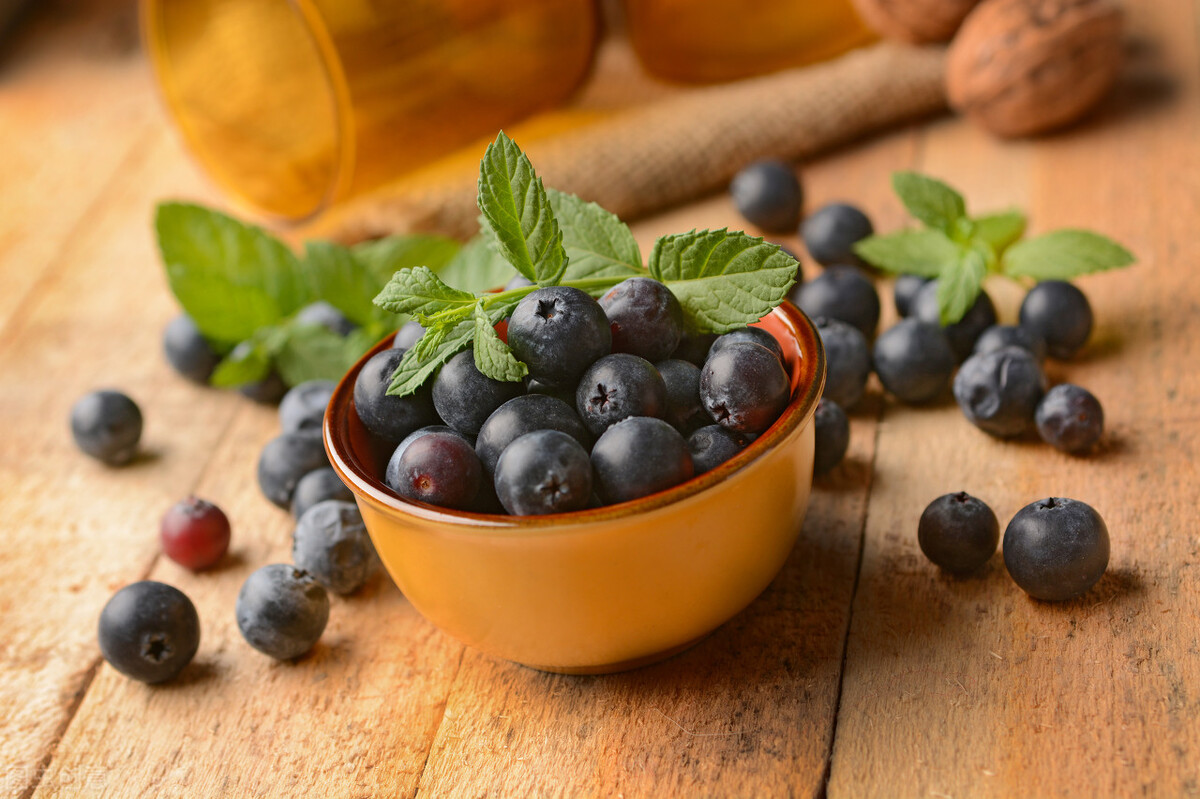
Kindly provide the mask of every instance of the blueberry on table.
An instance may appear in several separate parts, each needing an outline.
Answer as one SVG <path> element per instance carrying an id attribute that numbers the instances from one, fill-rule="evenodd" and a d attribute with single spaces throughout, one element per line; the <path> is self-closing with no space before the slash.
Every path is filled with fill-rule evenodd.
<path id="1" fill-rule="evenodd" d="M 330 466 L 321 436 L 310 432 L 282 433 L 267 443 L 260 454 L 257 469 L 257 479 L 264 496 L 275 505 L 285 509 L 290 508 L 294 492 L 300 480 L 311 471 Z"/>
<path id="2" fill-rule="evenodd" d="M 437 413 L 446 424 L 461 432 L 472 436 L 477 435 L 482 424 L 501 404 L 525 393 L 522 382 L 503 381 L 494 379 L 480 372 L 475 363 L 473 346 L 455 355 L 441 367 L 433 381 L 431 390 L 434 407 Z"/>
<path id="3" fill-rule="evenodd" d="M 667 405 L 663 418 L 685 435 L 700 427 L 712 423 L 699 398 L 700 367 L 686 360 L 670 359 L 656 363 L 655 367 L 661 376 L 666 389 Z"/>
<path id="4" fill-rule="evenodd" d="M 813 321 L 826 353 L 827 373 L 823 396 L 844 408 L 853 408 L 862 398 L 871 369 L 871 359 L 869 345 L 860 330 L 844 322 L 824 317 L 819 317 Z"/>
<path id="5" fill-rule="evenodd" d="M 996 324 L 985 329 L 976 341 L 973 352 L 978 353 L 989 352 L 1008 346 L 1016 346 L 1028 350 L 1040 364 L 1044 362 L 1046 355 L 1046 348 L 1045 343 L 1038 334 L 1026 328 L 1015 325 L 1002 325 Z"/>
<path id="6" fill-rule="evenodd" d="M 699 475 L 711 470 L 723 463 L 746 447 L 747 442 L 745 438 L 717 424 L 710 424 L 696 430 L 687 438 L 687 445 L 692 458 L 695 474 Z"/>
<path id="7" fill-rule="evenodd" d="M 859 208 L 843 203 L 832 203 L 821 207 L 806 217 L 800 228 L 800 234 L 811 257 L 822 265 L 844 264 L 858 266 L 867 266 L 852 249 L 855 243 L 873 234 L 873 227 L 869 218 Z"/>
<path id="8" fill-rule="evenodd" d="M 803 197 L 802 188 L 794 170 L 790 165 L 777 160 L 762 160 L 746 166 L 735 175 L 730 185 L 730 193 L 736 209 L 747 221 L 764 231 L 777 233 L 794 231 L 800 219 Z"/>
<path id="9" fill-rule="evenodd" d="M 925 556 L 937 566 L 952 574 L 963 575 L 976 571 L 985 564 L 996 550 L 1000 536 L 998 522 L 992 510 L 986 503 L 964 492 L 944 494 L 932 501 L 923 512 L 918 525 L 918 543 Z"/>
<path id="10" fill-rule="evenodd" d="M 388 474 L 391 479 L 388 484 L 400 497 L 453 509 L 469 509 L 475 500 L 483 477 L 483 469 L 475 450 L 461 434 L 450 432 L 432 432 L 415 438 L 395 459 L 394 469 L 389 462 Z"/>
<path id="11" fill-rule="evenodd" d="M 554 429 L 571 435 L 586 449 L 591 447 L 593 439 L 572 405 L 550 396 L 539 394 L 528 394 L 509 401 L 496 410 L 483 425 L 476 441 L 475 449 L 487 475 L 494 475 L 496 464 L 504 448 L 521 435 L 540 429 Z"/>
<path id="12" fill-rule="evenodd" d="M 576 383 L 591 363 L 612 351 L 612 336 L 608 318 L 596 300 L 581 290 L 566 286 L 553 286 L 535 290 L 523 298 L 514 310 L 509 321 L 507 338 L 508 344 L 516 358 L 527 365 L 530 375 L 546 383 L 564 385 Z"/>
<path id="13" fill-rule="evenodd" d="M 782 347 L 774 336 L 762 328 L 747 326 L 730 331 L 719 336 L 713 341 L 708 352 L 708 357 L 710 357 L 728 345 L 735 343 L 754 343 L 765 347 L 773 352 L 782 364 L 785 360 Z M 703 366 L 703 362 L 697 365 Z"/>
<path id="14" fill-rule="evenodd" d="M 663 420 L 650 417 L 630 417 L 609 427 L 592 448 L 591 458 L 597 495 L 608 505 L 639 498 L 671 487 L 690 479 L 695 472 L 687 444 L 680 433 Z"/>
<path id="15" fill-rule="evenodd" d="M 332 380 L 311 380 L 299 384 L 288 391 L 281 400 L 279 407 L 279 417 L 283 432 L 317 432 L 321 431 L 326 408 L 336 386 Z"/>
<path id="16" fill-rule="evenodd" d="M 789 299 L 810 317 L 826 316 L 846 322 L 859 329 L 869 341 L 874 336 L 881 310 L 878 294 L 871 280 L 859 269 L 853 266 L 835 265 L 827 268 L 817 277 L 790 290 Z"/>
<path id="17" fill-rule="evenodd" d="M 822 398 L 818 403 L 813 420 L 815 437 L 814 452 L 814 475 L 826 474 L 842 462 L 848 449 L 850 434 L 849 421 L 843 409 L 835 402 Z"/>
<path id="18" fill-rule="evenodd" d="M 200 632 L 199 618 L 193 603 L 178 589 L 160 582 L 142 581 L 126 586 L 115 593 L 106 604 L 101 613 L 98 626 L 99 645 L 104 658 L 122 674 L 145 683 L 159 683 L 176 677 L 193 658 L 199 646 Z"/>
<path id="19" fill-rule="evenodd" d="M 217 565 L 228 549 L 231 536 L 230 523 L 225 513 L 212 503 L 194 496 L 190 496 L 171 507 L 163 517 L 160 527 L 160 540 L 164 554 L 173 561 L 193 571 L 198 571 Z"/>
<path id="20" fill-rule="evenodd" d="M 350 502 L 354 499 L 353 494 L 333 469 L 328 467 L 322 467 L 309 472 L 299 480 L 293 493 L 291 508 L 293 517 L 297 519 L 310 507 L 322 501 L 334 499 Z"/>
<path id="21" fill-rule="evenodd" d="M 379 560 L 358 508 L 354 503 L 336 500 L 325 500 L 310 507 L 299 519 L 293 534 L 292 558 L 295 566 L 307 572 L 328 589 L 339 595 L 347 595 L 361 588 L 378 568 Z"/>
<path id="22" fill-rule="evenodd" d="M 663 378 L 653 364 L 643 358 L 626 353 L 614 353 L 596 360 L 583 375 L 576 390 L 576 406 L 579 416 L 592 434 L 598 436 L 614 423 L 631 416 L 665 417 L 667 410 L 667 393 Z"/>
<path id="23" fill-rule="evenodd" d="M 677 348 L 682 337 L 684 316 L 682 307 L 675 295 L 663 283 L 650 278 L 634 277 L 625 280 L 613 287 L 598 300 L 610 323 L 612 353 L 632 353 L 652 362 L 664 360 Z"/>
<path id="24" fill-rule="evenodd" d="M 953 393 L 960 408 L 969 421 L 991 435 L 1003 438 L 1019 436 L 1033 425 L 1035 412 L 1046 390 L 1046 380 L 1039 364 L 1029 351 L 1019 347 L 1012 346 L 973 355 L 963 363 L 953 381 Z"/>
<path id="25" fill-rule="evenodd" d="M 997 319 L 994 305 L 986 292 L 981 291 L 970 308 L 959 321 L 943 326 L 943 330 L 959 363 L 965 360 L 971 353 L 979 336 L 988 328 L 995 324 Z M 910 316 L 928 323 L 940 325 L 940 307 L 937 294 L 938 288 L 938 280 L 931 280 L 923 286 L 917 294 L 910 309 Z"/>
<path id="26" fill-rule="evenodd" d="M 1019 313 L 1020 325 L 1041 336 L 1044 341 L 1049 355 L 1060 360 L 1070 359 L 1080 350 L 1089 338 L 1093 324 L 1093 312 L 1085 295 L 1076 286 L 1064 281 L 1042 281 L 1032 288 L 1023 300 Z"/>
<path id="27" fill-rule="evenodd" d="M 242 585 L 236 601 L 236 616 L 238 627 L 246 641 L 258 651 L 280 660 L 295 658 L 309 651 L 320 638 L 328 621 L 330 602 L 325 588 L 310 574 L 289 564 L 271 564 L 262 567 L 251 574 Z"/>
<path id="28" fill-rule="evenodd" d="M 1016 583 L 1033 598 L 1044 600 L 1068 600 L 1082 595 L 1100 579 L 1107 567 L 1110 551 L 1109 534 L 1103 519 L 1090 505 L 1073 499 L 1051 497 L 1030 504 L 1020 510 L 1009 523 L 1004 533 L 1003 554 L 1006 568 Z"/>
<path id="29" fill-rule="evenodd" d="M 571 436 L 556 430 L 539 430 L 520 436 L 505 448 L 497 464 L 494 484 L 500 502 L 507 512 L 514 515 L 540 515 L 586 509 L 592 496 L 593 478 L 589 453 Z"/>
<path id="30" fill-rule="evenodd" d="M 167 325 L 163 333 L 163 349 L 168 362 L 176 372 L 188 379 L 199 384 L 207 384 L 221 359 L 190 316 L 186 314 L 180 314 Z"/>
<path id="31" fill-rule="evenodd" d="M 1044 396 L 1036 409 L 1035 420 L 1040 438 L 1061 450 L 1071 453 L 1081 453 L 1087 451 L 1099 441 L 1103 434 L 1104 424 L 1104 413 L 1099 401 L 1092 393 L 1077 385 L 1066 383 L 1052 387 Z"/>
<path id="32" fill-rule="evenodd" d="M 356 379 L 354 389 L 354 405 L 360 421 L 374 435 L 388 442 L 398 442 L 416 429 L 440 422 L 433 404 L 430 386 L 428 382 L 413 393 L 404 396 L 388 395 L 387 390 L 391 383 L 392 375 L 403 357 L 404 351 L 394 348 L 381 351 L 369 359 L 363 366 Z"/>
<path id="33" fill-rule="evenodd" d="M 913 404 L 930 401 L 939 396 L 949 384 L 956 365 L 955 356 L 941 327 L 910 317 L 901 320 L 895 325 L 882 333 L 875 342 L 873 352 L 873 366 L 884 388 L 902 402 Z"/>
<path id="34" fill-rule="evenodd" d="M 412 348 L 415 344 L 425 333 L 425 329 L 417 320 L 410 320 L 398 329 L 393 339 L 393 347 L 399 349 L 407 351 Z"/>
<path id="35" fill-rule="evenodd" d="M 111 466 L 123 465 L 132 460 L 136 453 L 143 427 L 143 417 L 137 404 L 124 393 L 113 390 L 99 390 L 83 395 L 72 407 L 70 415 L 71 430 L 77 446 L 85 453 Z"/>
<path id="36" fill-rule="evenodd" d="M 787 373 L 773 351 L 757 344 L 741 342 L 726 346 L 710 356 L 701 372 L 699 392 L 702 403 L 715 422 L 735 432 L 745 434 L 757 434 L 771 426 L 786 407 L 790 397 L 790 383 Z"/>
<path id="37" fill-rule="evenodd" d="M 899 316 L 903 318 L 911 315 L 913 302 L 921 289 L 930 279 L 922 276 L 909 274 L 901 274 L 895 279 L 893 290 L 893 302 Z"/>
<path id="38" fill-rule="evenodd" d="M 338 309 L 326 301 L 317 301 L 303 307 L 296 313 L 294 320 L 297 324 L 311 326 L 321 326 L 340 336 L 347 336 L 356 329 L 356 325 L 352 322 Z"/>

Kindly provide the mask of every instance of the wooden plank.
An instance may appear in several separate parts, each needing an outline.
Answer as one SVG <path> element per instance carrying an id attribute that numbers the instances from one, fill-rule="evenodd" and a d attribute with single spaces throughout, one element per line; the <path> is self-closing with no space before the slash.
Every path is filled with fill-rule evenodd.
<path id="1" fill-rule="evenodd" d="M 1089 458 L 1068 457 L 1036 441 L 999 442 L 971 428 L 952 405 L 928 409 L 886 408 L 881 426 L 859 591 L 855 601 L 829 789 L 829 796 L 1194 796 L 1200 794 L 1200 703 L 1194 689 L 1200 679 L 1197 615 L 1200 593 L 1193 572 L 1199 543 L 1191 520 L 1197 503 L 1194 369 L 1198 287 L 1192 264 L 1200 254 L 1194 231 L 1200 181 L 1196 7 L 1191 2 L 1126 5 L 1136 35 L 1159 44 L 1154 68 L 1179 77 L 1168 104 L 1146 106 L 1132 85 L 1092 124 L 1028 145 L 993 142 L 959 124 L 929 134 L 923 166 L 958 183 L 970 197 L 1013 193 L 1017 202 L 1028 199 L 1036 231 L 1075 224 L 1101 230 L 1131 246 L 1142 262 L 1130 270 L 1080 279 L 1096 310 L 1097 328 L 1082 358 L 1050 367 L 1051 379 L 1075 381 L 1093 390 L 1105 405 L 1109 431 L 1106 447 Z M 1019 507 L 1047 495 L 1065 495 L 1088 501 L 1106 518 L 1113 539 L 1110 570 L 1094 590 L 1079 600 L 1060 604 L 1031 601 L 1009 580 L 998 553 L 980 577 L 958 580 L 940 575 L 916 547 L 916 525 L 924 504 L 943 492 L 966 489 L 991 503 L 1003 527 Z M 1144 63 L 1131 71 L 1138 82 L 1147 78 Z"/>

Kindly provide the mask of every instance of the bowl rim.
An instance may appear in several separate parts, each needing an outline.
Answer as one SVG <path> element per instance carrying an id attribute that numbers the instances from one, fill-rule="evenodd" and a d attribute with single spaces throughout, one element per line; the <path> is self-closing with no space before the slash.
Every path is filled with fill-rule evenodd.
<path id="1" fill-rule="evenodd" d="M 818 332 L 806 314 L 786 299 L 769 314 L 795 342 L 800 354 L 790 375 L 792 398 L 775 422 L 739 453 L 713 469 L 670 488 L 646 496 L 614 504 L 563 513 L 521 516 L 455 510 L 400 498 L 354 455 L 350 439 L 348 414 L 352 411 L 354 383 L 364 364 L 380 351 L 390 348 L 393 335 L 388 335 L 363 355 L 339 381 L 329 401 L 322 425 L 322 436 L 331 465 L 356 498 L 370 502 L 390 514 L 415 517 L 423 521 L 452 525 L 456 533 L 489 535 L 557 533 L 650 512 L 679 502 L 715 486 L 751 465 L 790 436 L 795 430 L 812 421 L 826 378 L 826 355 Z"/>

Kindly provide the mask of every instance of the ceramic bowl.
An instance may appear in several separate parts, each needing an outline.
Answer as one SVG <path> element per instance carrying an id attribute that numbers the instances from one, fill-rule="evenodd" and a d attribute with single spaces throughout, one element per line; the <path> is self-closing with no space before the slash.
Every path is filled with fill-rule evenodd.
<path id="1" fill-rule="evenodd" d="M 388 572 L 415 608 L 436 626 L 479 650 L 542 670 L 572 673 L 613 672 L 649 663 L 688 648 L 748 605 L 780 571 L 798 535 L 810 494 L 813 465 L 814 414 L 825 376 L 824 352 L 818 334 L 804 314 L 786 301 L 759 323 L 781 343 L 791 373 L 792 398 L 779 419 L 742 452 L 715 469 L 665 491 L 621 504 L 571 513 L 520 517 L 459 512 L 402 499 L 388 489 L 381 478 L 388 454 L 373 443 L 354 411 L 353 386 L 360 368 L 372 354 L 390 345 L 390 337 L 366 355 L 340 382 L 329 403 L 323 430 L 331 464 L 354 494 L 371 537 Z"/>

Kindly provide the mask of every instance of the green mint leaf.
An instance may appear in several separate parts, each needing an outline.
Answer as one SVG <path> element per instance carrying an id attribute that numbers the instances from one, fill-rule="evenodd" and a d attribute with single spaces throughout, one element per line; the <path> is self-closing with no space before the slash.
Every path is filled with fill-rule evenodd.
<path id="1" fill-rule="evenodd" d="M 527 366 L 516 359 L 509 347 L 500 338 L 494 326 L 496 321 L 478 303 L 474 312 L 474 359 L 476 367 L 485 375 L 494 379 L 509 382 L 519 381 L 528 374 Z"/>
<path id="2" fill-rule="evenodd" d="M 1003 274 L 1015 277 L 1030 277 L 1040 280 L 1068 280 L 1079 275 L 1127 266 L 1135 261 L 1134 256 L 1122 246 L 1102 235 L 1084 230 L 1062 229 L 1014 244 L 1004 252 L 1001 263 Z"/>
<path id="3" fill-rule="evenodd" d="M 403 269 L 395 273 L 384 288 L 374 299 L 376 305 L 392 313 L 404 313 L 419 316 L 429 317 L 438 312 L 453 308 L 462 308 L 474 305 L 476 298 L 470 293 L 448 286 L 426 266 Z"/>
<path id="4" fill-rule="evenodd" d="M 357 325 L 366 325 L 381 319 L 383 311 L 372 303 L 371 299 L 383 289 L 387 281 L 361 261 L 351 249 L 329 241 L 309 241 L 306 246 L 304 263 L 306 275 L 315 295 L 340 310 L 349 320 Z"/>
<path id="5" fill-rule="evenodd" d="M 460 249 L 452 259 L 443 268 L 435 270 L 443 282 L 469 292 L 483 292 L 505 285 L 515 274 L 514 268 L 490 246 L 484 236 L 477 236 Z"/>
<path id="6" fill-rule="evenodd" d="M 969 248 L 961 250 L 961 258 L 958 263 L 950 265 L 937 277 L 937 295 L 941 325 L 945 326 L 960 321 L 974 303 L 982 289 L 982 282 L 987 270 L 986 258 L 979 249 Z"/>
<path id="7" fill-rule="evenodd" d="M 311 380 L 339 380 L 370 347 L 378 337 L 372 337 L 360 330 L 343 337 L 322 326 L 294 326 L 289 327 L 289 335 L 277 354 L 274 361 L 284 381 L 290 385 L 296 385 Z"/>
<path id="8" fill-rule="evenodd" d="M 1015 210 L 982 216 L 972 220 L 972 238 L 989 244 L 995 253 L 1001 254 L 1023 236 L 1026 226 L 1026 217 L 1022 212 Z"/>
<path id="9" fill-rule="evenodd" d="M 261 327 L 276 324 L 315 298 L 296 257 L 283 243 L 259 228 L 246 225 L 224 214 L 196 205 L 174 202 L 159 204 L 155 217 L 155 229 L 170 288 L 182 306 L 206 337 L 222 342 L 233 343 L 249 338 Z"/>
<path id="10" fill-rule="evenodd" d="M 421 266 L 426 266 L 438 274 L 456 255 L 462 246 L 458 241 L 440 236 L 421 234 L 391 236 L 358 244 L 351 248 L 354 255 L 361 262 L 375 275 L 381 288 L 400 269 Z"/>
<path id="11" fill-rule="evenodd" d="M 474 318 L 460 322 L 451 329 L 440 328 L 428 331 L 417 344 L 405 354 L 393 375 L 387 393 L 391 395 L 403 396 L 413 393 L 422 386 L 435 371 L 455 354 L 470 344 L 475 334 Z M 436 343 L 427 344 L 426 339 L 435 339 Z"/>
<path id="12" fill-rule="evenodd" d="M 930 227 L 938 229 L 952 237 L 959 228 L 959 221 L 966 216 L 965 203 L 962 195 L 943 182 L 915 172 L 902 171 L 893 173 L 892 182 L 894 190 L 910 213 Z"/>
<path id="13" fill-rule="evenodd" d="M 549 200 L 563 233 L 563 242 L 568 258 L 568 264 L 562 279 L 566 281 L 598 277 L 631 277 L 645 274 L 639 247 L 630 229 L 615 215 L 594 203 L 584 201 L 574 195 L 547 188 Z"/>
<path id="14" fill-rule="evenodd" d="M 541 285 L 555 285 L 560 280 L 567 263 L 562 234 L 541 181 L 537 176 L 528 158 L 509 137 L 501 131 L 495 141 L 489 145 L 481 162 L 478 183 L 478 205 L 501 255 L 528 279 Z"/>
<path id="15" fill-rule="evenodd" d="M 210 384 L 220 388 L 231 388 L 260 380 L 268 375 L 271 365 L 271 356 L 262 345 L 247 340 L 238 344 L 217 366 L 210 378 Z"/>
<path id="16" fill-rule="evenodd" d="M 937 277 L 947 265 L 957 263 L 960 257 L 960 247 L 941 231 L 934 229 L 905 230 L 887 235 L 873 235 L 854 244 L 854 252 L 873 266 L 892 273 L 919 275 L 925 277 Z"/>
<path id="17" fill-rule="evenodd" d="M 695 330 L 722 333 L 757 321 L 781 302 L 794 282 L 798 263 L 778 246 L 744 233 L 722 229 L 695 231 L 661 237 L 655 244 L 649 260 L 650 276 L 667 284 L 682 304 L 686 322 Z"/>

